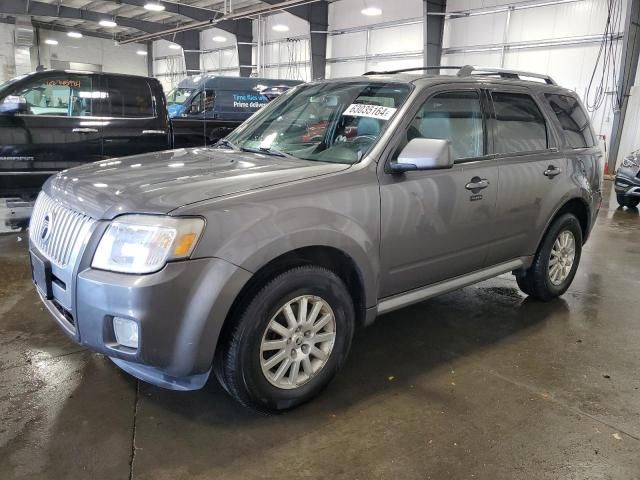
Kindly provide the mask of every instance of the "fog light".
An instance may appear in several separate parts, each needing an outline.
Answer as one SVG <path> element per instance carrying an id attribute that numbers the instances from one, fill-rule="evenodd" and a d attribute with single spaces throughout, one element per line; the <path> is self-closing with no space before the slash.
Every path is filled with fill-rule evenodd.
<path id="1" fill-rule="evenodd" d="M 113 317 L 113 325 L 117 344 L 134 349 L 138 349 L 138 341 L 139 337 L 138 332 L 138 325 L 135 321 L 118 317 Z"/>

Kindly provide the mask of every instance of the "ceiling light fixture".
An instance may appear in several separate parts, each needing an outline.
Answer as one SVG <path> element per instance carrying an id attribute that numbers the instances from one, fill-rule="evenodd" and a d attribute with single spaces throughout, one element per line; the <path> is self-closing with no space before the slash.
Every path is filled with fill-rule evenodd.
<path id="1" fill-rule="evenodd" d="M 147 2 L 144 6 L 145 9 L 156 12 L 164 11 L 166 7 L 162 4 L 158 2 Z"/>
<path id="2" fill-rule="evenodd" d="M 138 50 L 136 53 L 139 55 L 144 56 L 148 55 L 147 54 L 147 51 L 142 50 Z"/>
<path id="3" fill-rule="evenodd" d="M 99 21 L 99 25 L 103 27 L 112 28 L 117 26 L 117 24 L 115 21 L 106 19 L 104 19 Z"/>
<path id="4" fill-rule="evenodd" d="M 53 39 L 46 39 L 45 42 L 45 44 L 52 45 L 58 45 L 59 42 L 57 40 Z"/>
<path id="5" fill-rule="evenodd" d="M 73 38 L 82 38 L 83 36 L 83 34 L 79 32 L 73 31 L 69 31 L 67 34 L 68 37 Z"/>
<path id="6" fill-rule="evenodd" d="M 173 44 L 173 43 L 169 45 L 169 48 L 174 50 L 178 50 L 182 48 L 180 45 L 176 44 Z"/>
<path id="7" fill-rule="evenodd" d="M 362 14 L 366 16 L 378 16 L 382 14 L 382 10 L 380 8 L 374 7 L 369 7 L 362 10 L 361 11 Z"/>
<path id="8" fill-rule="evenodd" d="M 215 36 L 211 39 L 215 42 L 220 42 L 218 43 L 224 42 L 228 39 L 227 38 L 223 36 Z"/>
<path id="9" fill-rule="evenodd" d="M 273 26 L 272 29 L 277 32 L 285 32 L 289 31 L 289 27 L 287 25 L 281 24 L 277 24 Z"/>

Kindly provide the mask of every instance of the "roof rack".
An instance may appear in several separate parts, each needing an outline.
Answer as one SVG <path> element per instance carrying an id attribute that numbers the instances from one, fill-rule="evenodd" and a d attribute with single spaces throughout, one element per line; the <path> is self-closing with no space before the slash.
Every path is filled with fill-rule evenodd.
<path id="1" fill-rule="evenodd" d="M 499 68 L 489 67 L 480 67 L 467 65 L 460 68 L 457 74 L 460 77 L 465 77 L 474 75 L 489 76 L 498 76 L 501 78 L 508 79 L 525 80 L 528 78 L 539 79 L 550 85 L 557 85 L 553 78 L 547 75 L 530 72 Z"/>
<path id="2" fill-rule="evenodd" d="M 390 71 L 371 71 L 364 73 L 364 76 L 373 75 L 390 75 L 409 72 L 418 71 L 422 71 L 435 70 L 446 69 L 459 70 L 465 67 L 457 66 L 425 66 L 423 67 L 418 67 L 408 68 Z"/>
<path id="3" fill-rule="evenodd" d="M 365 75 L 385 74 L 389 75 L 417 71 L 442 70 L 458 70 L 457 77 L 468 77 L 473 75 L 484 76 L 497 76 L 503 79 L 510 79 L 521 80 L 534 79 L 543 80 L 546 84 L 553 85 L 557 85 L 553 78 L 547 75 L 530 72 L 490 67 L 482 67 L 467 65 L 463 66 L 432 66 L 418 67 L 381 72 L 371 71 L 364 74 Z"/>

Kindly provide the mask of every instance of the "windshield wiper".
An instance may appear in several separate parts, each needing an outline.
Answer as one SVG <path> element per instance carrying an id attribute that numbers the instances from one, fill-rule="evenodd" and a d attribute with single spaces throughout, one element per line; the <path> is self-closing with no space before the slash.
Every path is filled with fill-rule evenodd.
<path id="1" fill-rule="evenodd" d="M 240 150 L 247 152 L 254 153 L 258 153 L 265 154 L 273 156 L 283 157 L 293 159 L 299 159 L 293 155 L 271 148 L 261 147 L 258 148 L 240 147 Z"/>

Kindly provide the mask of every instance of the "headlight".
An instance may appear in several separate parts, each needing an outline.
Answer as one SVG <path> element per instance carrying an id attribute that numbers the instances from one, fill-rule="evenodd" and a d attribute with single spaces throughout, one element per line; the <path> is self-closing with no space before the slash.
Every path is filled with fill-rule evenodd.
<path id="1" fill-rule="evenodd" d="M 159 270 L 165 265 L 167 261 L 189 257 L 193 251 L 204 227 L 204 220 L 199 218 L 179 218 L 164 216 L 140 215 L 126 215 L 118 218 L 110 224 L 100 241 L 92 262 L 93 268 L 117 272 L 141 274 L 151 273 Z"/>
<path id="2" fill-rule="evenodd" d="M 628 168 L 640 167 L 640 161 L 635 158 L 637 157 L 633 156 L 628 156 L 624 158 L 622 162 L 622 166 Z"/>

